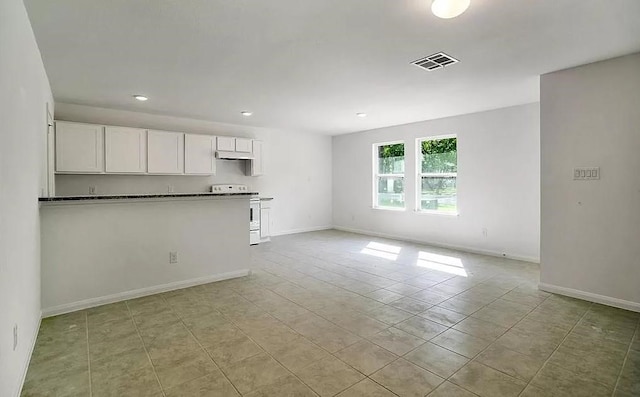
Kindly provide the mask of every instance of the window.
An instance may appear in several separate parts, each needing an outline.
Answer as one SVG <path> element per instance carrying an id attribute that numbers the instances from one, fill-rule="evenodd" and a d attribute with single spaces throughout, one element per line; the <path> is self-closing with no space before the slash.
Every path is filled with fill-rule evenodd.
<path id="1" fill-rule="evenodd" d="M 434 138 L 418 140 L 418 185 L 417 189 L 418 195 L 417 209 L 421 211 L 434 212 L 452 214 L 457 214 L 457 139 L 454 135 Z"/>
<path id="2" fill-rule="evenodd" d="M 374 144 L 374 207 L 378 208 L 397 209 L 405 209 L 404 174 L 404 143 L 390 143 L 386 144 Z"/>

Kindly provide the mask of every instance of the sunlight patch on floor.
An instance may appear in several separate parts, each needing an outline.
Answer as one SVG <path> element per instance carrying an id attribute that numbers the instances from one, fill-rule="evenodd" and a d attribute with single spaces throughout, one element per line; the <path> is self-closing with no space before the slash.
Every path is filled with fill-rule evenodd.
<path id="1" fill-rule="evenodd" d="M 423 251 L 420 251 L 418 255 L 418 259 L 416 263 L 417 266 L 460 276 L 467 277 L 468 275 L 464 267 L 460 258 L 436 254 Z"/>
<path id="2" fill-rule="evenodd" d="M 361 250 L 360 253 L 394 261 L 397 260 L 399 254 L 402 248 L 398 246 L 391 245 L 374 242 L 369 242 L 366 247 Z"/>

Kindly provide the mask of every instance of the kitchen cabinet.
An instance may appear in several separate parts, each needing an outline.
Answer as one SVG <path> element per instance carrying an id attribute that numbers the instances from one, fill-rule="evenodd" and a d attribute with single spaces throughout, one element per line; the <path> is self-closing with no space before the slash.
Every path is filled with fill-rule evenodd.
<path id="1" fill-rule="evenodd" d="M 57 173 L 104 173 L 104 127 L 100 125 L 56 121 L 55 126 L 55 169 Z"/>
<path id="2" fill-rule="evenodd" d="M 271 200 L 260 200 L 260 241 L 265 242 L 270 241 L 270 226 Z"/>
<path id="3" fill-rule="evenodd" d="M 147 173 L 147 131 L 143 129 L 120 127 L 111 127 L 107 126 L 105 129 L 105 169 L 107 173 Z"/>
<path id="4" fill-rule="evenodd" d="M 241 138 L 235 138 L 235 152 L 251 153 L 252 151 L 252 141 L 251 139 Z"/>
<path id="5" fill-rule="evenodd" d="M 223 137 L 219 136 L 218 138 L 217 136 L 217 150 L 220 151 L 228 151 L 232 152 L 236 150 L 236 138 L 230 137 Z"/>
<path id="6" fill-rule="evenodd" d="M 225 136 L 221 137 L 137 128 L 109 126 L 60 121 L 55 121 L 56 130 L 55 138 L 52 137 L 50 158 L 55 164 L 55 173 L 65 174 L 105 174 L 172 175 L 216 175 L 216 158 L 242 161 L 246 175 L 257 176 L 264 174 L 263 142 L 245 138 Z M 46 194 L 45 184 L 42 180 L 42 195 Z"/>
<path id="7" fill-rule="evenodd" d="M 263 141 L 252 140 L 252 150 L 253 158 L 247 162 L 246 167 L 245 173 L 250 176 L 258 176 L 263 175 L 264 170 L 263 155 Z"/>
<path id="8" fill-rule="evenodd" d="M 185 166 L 184 170 L 186 174 L 195 175 L 214 175 L 216 171 L 215 153 L 216 147 L 216 137 L 207 135 L 185 134 L 185 144 L 184 148 L 185 154 Z"/>
<path id="9" fill-rule="evenodd" d="M 184 153 L 185 155 L 184 145 L 185 133 L 157 131 L 148 130 L 147 136 L 148 174 L 180 174 L 184 173 Z"/>

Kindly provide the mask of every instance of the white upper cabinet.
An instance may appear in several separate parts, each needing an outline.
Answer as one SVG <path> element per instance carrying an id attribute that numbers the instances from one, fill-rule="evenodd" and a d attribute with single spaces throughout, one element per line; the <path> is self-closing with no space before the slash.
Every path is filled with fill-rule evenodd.
<path id="1" fill-rule="evenodd" d="M 251 176 L 258 176 L 263 175 L 264 171 L 263 154 L 263 141 L 252 140 L 252 147 L 253 159 L 249 160 L 247 164 L 247 174 Z"/>
<path id="2" fill-rule="evenodd" d="M 220 151 L 232 151 L 230 152 L 236 151 L 236 138 L 219 136 L 218 138 L 217 136 L 217 150 Z"/>
<path id="3" fill-rule="evenodd" d="M 63 173 L 104 173 L 104 127 L 99 125 L 65 122 L 57 121 L 55 124 L 56 128 L 55 135 L 55 171 Z"/>
<path id="4" fill-rule="evenodd" d="M 215 153 L 216 147 L 216 137 L 207 135 L 185 134 L 185 174 L 202 175 L 214 175 L 216 171 Z"/>
<path id="5" fill-rule="evenodd" d="M 251 139 L 239 138 L 235 138 L 235 152 L 251 153 L 252 151 L 252 141 Z"/>
<path id="6" fill-rule="evenodd" d="M 120 127 L 111 127 L 107 126 L 105 129 L 105 167 L 107 173 L 147 173 L 147 131 L 143 129 Z"/>
<path id="7" fill-rule="evenodd" d="M 180 174 L 184 173 L 184 133 L 159 131 L 148 130 L 147 134 L 148 174 Z"/>

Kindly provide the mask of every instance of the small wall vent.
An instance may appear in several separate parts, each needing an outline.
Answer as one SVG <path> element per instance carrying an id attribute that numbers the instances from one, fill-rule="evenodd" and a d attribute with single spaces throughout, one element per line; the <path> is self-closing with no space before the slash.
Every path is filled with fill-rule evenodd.
<path id="1" fill-rule="evenodd" d="M 459 62 L 460 61 L 442 52 L 437 53 L 433 54 L 410 63 L 427 70 L 430 71 L 436 70 Z"/>

